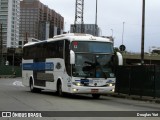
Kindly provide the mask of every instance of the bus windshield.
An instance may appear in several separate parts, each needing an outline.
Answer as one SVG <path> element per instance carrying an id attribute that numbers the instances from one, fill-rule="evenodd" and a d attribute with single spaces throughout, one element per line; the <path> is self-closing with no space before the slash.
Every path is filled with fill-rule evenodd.
<path id="1" fill-rule="evenodd" d="M 110 73 L 112 73 L 112 68 L 111 68 L 113 52 L 113 48 L 112 43 L 100 42 L 73 42 L 72 45 L 72 49 L 74 50 L 76 59 L 75 60 L 75 65 L 73 68 L 73 76 L 76 77 L 81 77 L 98 78 L 106 78 L 110 77 Z"/>
<path id="2" fill-rule="evenodd" d="M 112 43 L 102 42 L 94 42 L 96 41 L 92 42 L 90 42 L 86 41 L 88 42 L 82 41 L 73 41 L 72 44 L 72 48 L 74 52 L 78 52 L 89 53 L 107 53 L 112 54 L 113 52 L 113 47 Z"/>

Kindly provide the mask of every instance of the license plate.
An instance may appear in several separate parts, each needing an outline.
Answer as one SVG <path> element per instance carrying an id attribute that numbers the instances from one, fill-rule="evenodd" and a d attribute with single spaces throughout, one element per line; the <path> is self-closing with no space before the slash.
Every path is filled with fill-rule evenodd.
<path id="1" fill-rule="evenodd" d="M 91 93 L 98 93 L 100 91 L 97 89 L 91 89 Z"/>
<path id="2" fill-rule="evenodd" d="M 92 84 L 93 84 L 93 80 L 89 80 L 89 83 Z"/>

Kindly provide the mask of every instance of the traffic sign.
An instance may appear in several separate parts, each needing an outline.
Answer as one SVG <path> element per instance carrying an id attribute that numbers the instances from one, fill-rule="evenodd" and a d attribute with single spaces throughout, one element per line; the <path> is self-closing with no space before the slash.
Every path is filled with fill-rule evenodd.
<path id="1" fill-rule="evenodd" d="M 126 49 L 125 45 L 120 45 L 119 49 L 122 51 L 125 51 Z"/>

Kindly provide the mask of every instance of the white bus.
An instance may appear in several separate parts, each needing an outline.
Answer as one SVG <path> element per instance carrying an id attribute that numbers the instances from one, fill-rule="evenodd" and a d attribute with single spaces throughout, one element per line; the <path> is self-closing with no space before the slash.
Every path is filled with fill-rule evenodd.
<path id="1" fill-rule="evenodd" d="M 95 37 L 91 35 L 85 34 L 77 34 L 71 33 L 69 34 L 65 34 L 56 36 L 53 38 L 47 40 L 30 42 L 26 43 L 23 48 L 22 72 L 22 81 L 23 85 L 30 87 L 31 92 L 37 92 L 46 89 L 58 92 L 59 97 L 64 95 L 64 93 L 79 94 L 92 94 L 93 98 L 99 98 L 101 94 L 106 94 L 106 93 L 114 91 L 115 85 L 115 77 L 113 71 L 113 60 L 115 55 L 113 49 L 113 44 L 111 40 L 106 38 L 99 37 Z M 122 64 L 122 59 L 121 54 L 117 54 L 119 62 L 118 65 Z"/>

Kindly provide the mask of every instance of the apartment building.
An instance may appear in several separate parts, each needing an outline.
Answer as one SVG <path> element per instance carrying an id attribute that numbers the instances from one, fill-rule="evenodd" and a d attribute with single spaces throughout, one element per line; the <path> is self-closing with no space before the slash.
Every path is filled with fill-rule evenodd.
<path id="1" fill-rule="evenodd" d="M 19 29 L 20 13 L 20 0 L 0 0 L 0 23 L 2 27 L 2 28 L 0 32 L 3 32 L 1 33 L 2 37 L 3 48 L 16 48 L 18 47 L 19 37 Z"/>
<path id="2" fill-rule="evenodd" d="M 83 25 L 84 29 L 84 33 L 89 34 L 96 36 L 99 36 L 100 29 L 99 29 L 98 25 L 92 24 L 85 24 Z M 76 31 L 77 33 L 81 33 L 81 29 L 82 25 L 81 24 L 77 24 L 76 27 Z M 70 32 L 74 32 L 75 26 L 74 24 L 71 24 L 70 28 Z"/>
<path id="3" fill-rule="evenodd" d="M 20 12 L 20 43 L 19 41 L 20 46 L 23 46 L 26 41 L 27 43 L 28 38 L 34 38 L 42 40 L 46 39 L 51 38 L 55 35 L 58 35 L 63 33 L 64 25 L 64 19 L 61 15 L 57 13 L 53 10 L 49 8 L 38 0 L 24 0 L 20 2 Z"/>

